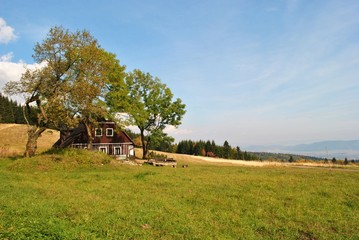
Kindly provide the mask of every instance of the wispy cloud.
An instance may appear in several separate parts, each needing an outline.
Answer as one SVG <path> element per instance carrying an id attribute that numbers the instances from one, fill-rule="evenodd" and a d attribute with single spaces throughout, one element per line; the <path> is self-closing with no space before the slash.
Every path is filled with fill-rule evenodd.
<path id="1" fill-rule="evenodd" d="M 13 52 L 9 52 L 11 53 L 8 53 L 2 56 L 0 56 L 0 61 L 3 62 L 7 62 L 11 61 L 11 60 L 13 57 Z"/>
<path id="2" fill-rule="evenodd" d="M 177 128 L 173 126 L 170 125 L 166 127 L 165 132 L 171 135 L 171 136 L 188 135 L 192 133 L 193 133 L 193 131 L 188 129 L 178 128 Z"/>
<path id="3" fill-rule="evenodd" d="M 0 43 L 1 43 L 5 44 L 10 42 L 11 41 L 15 40 L 17 37 L 14 32 L 14 29 L 10 26 L 7 25 L 6 21 L 2 18 L 0 16 Z"/>

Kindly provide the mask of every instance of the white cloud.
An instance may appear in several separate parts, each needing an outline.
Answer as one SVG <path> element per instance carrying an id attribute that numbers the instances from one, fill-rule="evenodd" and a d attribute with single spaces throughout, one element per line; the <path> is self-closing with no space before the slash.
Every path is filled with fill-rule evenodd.
<path id="1" fill-rule="evenodd" d="M 193 131 L 192 130 L 184 129 L 177 128 L 171 125 L 170 125 L 166 127 L 165 132 L 169 134 L 170 135 L 184 135 L 191 134 Z"/>
<path id="2" fill-rule="evenodd" d="M 3 59 L 6 57 L 2 56 L 1 58 L 0 65 L 0 86 L 2 87 L 6 83 L 10 81 L 16 81 L 20 80 L 21 76 L 25 71 L 25 65 L 22 63 L 16 63 L 5 61 L 3 61 Z"/>
<path id="3" fill-rule="evenodd" d="M 25 65 L 22 63 L 15 63 L 6 61 L 2 61 L 4 57 L 2 55 L 0 63 L 0 90 L 2 93 L 2 90 L 6 83 L 10 81 L 16 81 L 20 80 L 21 76 L 25 71 Z M 22 97 L 18 96 L 11 99 L 15 100 L 20 103 L 24 101 Z"/>
<path id="4" fill-rule="evenodd" d="M 26 68 L 31 69 L 39 68 L 43 67 L 45 63 L 39 64 L 36 63 L 32 64 L 28 64 L 21 62 L 16 63 L 8 61 L 3 61 L 6 60 L 10 60 L 12 56 L 12 52 L 8 54 L 0 57 L 0 92 L 8 81 L 19 81 L 22 75 L 26 70 Z M 19 96 L 13 99 L 17 101 L 19 102 L 23 102 L 23 99 Z"/>
<path id="5" fill-rule="evenodd" d="M 0 61 L 3 62 L 7 62 L 11 61 L 11 60 L 13 57 L 13 52 L 11 52 L 5 55 L 1 56 L 0 57 Z"/>
<path id="6" fill-rule="evenodd" d="M 14 32 L 14 29 L 11 27 L 7 25 L 6 21 L 2 18 L 0 18 L 0 43 L 4 43 L 5 44 L 11 41 L 16 39 L 17 37 Z"/>

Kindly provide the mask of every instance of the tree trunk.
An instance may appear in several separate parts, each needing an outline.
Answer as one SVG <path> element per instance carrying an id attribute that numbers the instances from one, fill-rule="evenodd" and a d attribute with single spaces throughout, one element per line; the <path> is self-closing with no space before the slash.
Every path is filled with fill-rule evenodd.
<path id="1" fill-rule="evenodd" d="M 142 129 L 140 129 L 141 140 L 143 152 L 142 159 L 145 159 L 147 155 L 147 150 L 148 152 L 145 141 L 144 130 Z"/>
<path id="2" fill-rule="evenodd" d="M 88 145 L 87 148 L 90 150 L 92 150 L 93 145 L 92 147 L 93 140 L 92 137 L 92 129 L 90 124 L 86 122 L 84 123 L 85 125 L 88 139 L 88 143 L 87 141 Z"/>
<path id="3" fill-rule="evenodd" d="M 24 155 L 26 157 L 31 157 L 35 155 L 37 148 L 37 141 L 41 134 L 43 132 L 47 129 L 43 127 L 29 126 L 28 129 L 28 138 Z"/>

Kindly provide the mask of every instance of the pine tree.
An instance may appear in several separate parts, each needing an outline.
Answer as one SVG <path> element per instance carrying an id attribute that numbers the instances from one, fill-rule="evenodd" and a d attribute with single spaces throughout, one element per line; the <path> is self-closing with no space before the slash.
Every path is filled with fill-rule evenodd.
<path id="1" fill-rule="evenodd" d="M 224 158 L 228 159 L 230 156 L 231 147 L 228 142 L 226 139 L 223 145 Z"/>

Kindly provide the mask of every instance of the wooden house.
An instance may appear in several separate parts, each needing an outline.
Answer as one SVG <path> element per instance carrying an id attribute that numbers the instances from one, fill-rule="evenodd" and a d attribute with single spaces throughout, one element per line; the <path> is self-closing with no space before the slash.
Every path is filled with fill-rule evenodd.
<path id="1" fill-rule="evenodd" d="M 97 126 L 92 134 L 92 149 L 106 153 L 122 159 L 126 159 L 134 157 L 134 143 L 132 139 L 123 131 L 116 131 L 116 126 L 114 122 L 99 122 Z M 79 124 L 78 127 L 73 129 L 60 131 L 60 139 L 55 143 L 54 147 L 69 147 L 86 149 L 88 146 L 88 135 L 84 124 Z"/>

